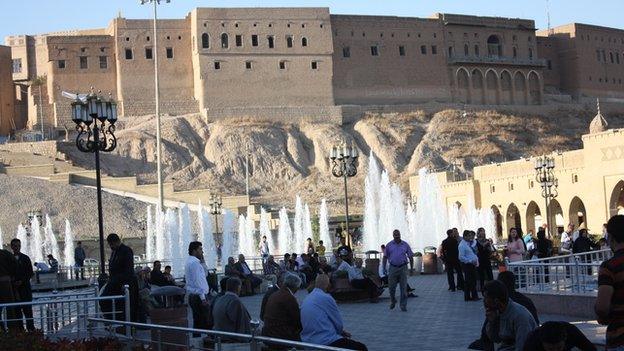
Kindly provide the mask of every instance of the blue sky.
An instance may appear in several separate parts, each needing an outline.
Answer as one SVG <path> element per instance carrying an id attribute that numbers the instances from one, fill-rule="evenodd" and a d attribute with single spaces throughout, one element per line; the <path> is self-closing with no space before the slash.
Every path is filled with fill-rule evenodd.
<path id="1" fill-rule="evenodd" d="M 424 17 L 436 12 L 526 18 L 535 20 L 538 28 L 547 28 L 546 0 L 376 0 L 301 0 L 297 1 L 273 0 L 173 0 L 168 4 L 163 4 L 160 8 L 161 18 L 183 18 L 193 7 L 329 7 L 332 14 L 390 15 Z M 149 18 L 151 14 L 149 6 L 140 6 L 138 0 L 108 0 L 102 1 L 88 0 L 0 0 L 0 43 L 7 34 L 33 34 L 72 29 L 105 27 L 109 21 L 121 11 L 122 15 L 127 18 Z M 579 22 L 620 28 L 624 28 L 622 17 L 624 10 L 624 0 L 550 0 L 551 22 L 553 26 L 574 22 Z"/>

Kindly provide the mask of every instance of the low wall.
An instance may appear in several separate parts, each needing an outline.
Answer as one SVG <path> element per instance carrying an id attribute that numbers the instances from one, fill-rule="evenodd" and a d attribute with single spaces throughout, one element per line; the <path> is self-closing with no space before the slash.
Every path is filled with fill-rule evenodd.
<path id="1" fill-rule="evenodd" d="M 45 164 L 41 165 L 21 166 L 16 166 L 8 167 L 0 166 L 0 173 L 13 176 L 43 177 L 47 177 L 55 172 L 55 168 L 53 164 Z"/>
<path id="2" fill-rule="evenodd" d="M 596 318 L 594 307 L 596 297 L 589 295 L 566 295 L 544 294 L 525 293 L 525 295 L 533 301 L 539 314 L 553 314 L 562 315 L 585 318 L 585 319 L 592 320 Z"/>
<path id="3" fill-rule="evenodd" d="M 0 144 L 0 150 L 7 151 L 15 153 L 28 153 L 32 154 L 48 156 L 48 157 L 65 159 L 63 155 L 58 153 L 57 141 L 40 141 L 38 142 L 26 142 L 12 143 Z"/>
<path id="4" fill-rule="evenodd" d="M 310 122 L 342 124 L 343 114 L 343 110 L 341 106 L 303 106 L 299 107 L 279 106 L 272 106 L 270 107 L 246 107 L 210 108 L 206 108 L 203 112 L 204 117 L 209 121 L 213 121 L 227 119 L 247 119 L 255 121 L 262 121 L 288 123 Z"/>

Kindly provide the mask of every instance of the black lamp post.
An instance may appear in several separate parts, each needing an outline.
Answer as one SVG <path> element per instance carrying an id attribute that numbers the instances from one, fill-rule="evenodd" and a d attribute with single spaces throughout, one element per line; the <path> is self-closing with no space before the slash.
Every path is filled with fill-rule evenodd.
<path id="1" fill-rule="evenodd" d="M 215 234 L 218 234 L 219 230 L 218 223 L 218 217 L 222 212 L 222 200 L 221 196 L 216 195 L 211 195 L 210 205 L 209 203 L 210 209 L 210 213 L 214 216 L 215 222 Z"/>
<path id="2" fill-rule="evenodd" d="M 79 150 L 83 152 L 95 154 L 95 161 L 98 215 L 100 266 L 100 273 L 98 280 L 100 287 L 104 285 L 108 278 L 105 272 L 104 249 L 104 238 L 100 163 L 100 152 L 110 152 L 114 150 L 117 144 L 116 138 L 114 134 L 115 128 L 114 124 L 117 120 L 117 104 L 110 96 L 108 100 L 100 98 L 92 89 L 90 94 L 83 99 L 77 96 L 75 101 L 71 103 L 72 111 L 72 118 L 75 123 L 78 134 L 76 138 L 76 145 Z"/>
<path id="3" fill-rule="evenodd" d="M 553 170 L 555 167 L 555 161 L 554 157 L 548 156 L 537 157 L 534 167 L 536 172 L 536 180 L 541 186 L 542 191 L 541 194 L 545 201 L 546 211 L 546 222 L 548 231 L 550 236 L 554 237 L 555 232 L 551 223 L 550 216 L 551 215 L 549 206 L 550 200 L 556 198 L 558 195 L 557 189 L 558 185 L 558 180 L 555 176 Z"/>
<path id="4" fill-rule="evenodd" d="M 351 246 L 351 240 L 349 232 L 349 220 L 348 197 L 347 178 L 354 177 L 357 173 L 358 160 L 359 154 L 356 147 L 345 143 L 341 146 L 333 146 L 329 156 L 332 163 L 332 172 L 333 176 L 338 178 L 342 177 L 344 181 L 345 209 L 345 221 L 346 233 L 345 237 L 347 245 Z"/>

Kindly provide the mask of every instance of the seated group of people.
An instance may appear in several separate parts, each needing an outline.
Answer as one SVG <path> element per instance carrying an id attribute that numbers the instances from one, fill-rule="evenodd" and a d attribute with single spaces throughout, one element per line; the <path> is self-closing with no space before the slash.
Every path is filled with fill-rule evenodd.
<path id="1" fill-rule="evenodd" d="M 578 328 L 568 322 L 546 322 L 540 326 L 537 310 L 530 298 L 515 290 L 515 275 L 511 272 L 507 271 L 500 273 L 497 279 L 486 283 L 483 289 L 484 302 L 486 319 L 483 325 L 480 338 L 470 345 L 468 349 L 479 350 L 519 350 L 530 351 L 553 350 L 562 351 L 576 348 L 582 351 L 593 351 L 597 349 L 583 334 Z"/>
<path id="2" fill-rule="evenodd" d="M 245 294 L 254 294 L 256 289 L 262 284 L 264 276 L 260 276 L 253 273 L 253 272 L 247 263 L 243 254 L 238 254 L 238 262 L 235 262 L 233 257 L 228 257 L 228 264 L 224 268 L 224 272 L 225 276 L 222 280 L 222 285 L 229 278 L 235 277 L 241 280 L 242 285 L 245 289 L 241 290 Z M 267 277 L 270 281 L 273 277 Z"/>

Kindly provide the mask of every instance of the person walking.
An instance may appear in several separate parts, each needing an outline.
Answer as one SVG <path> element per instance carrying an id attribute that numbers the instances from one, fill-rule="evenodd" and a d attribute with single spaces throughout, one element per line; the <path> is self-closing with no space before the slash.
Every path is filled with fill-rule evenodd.
<path id="1" fill-rule="evenodd" d="M 29 257 L 21 252 L 21 241 L 16 238 L 10 241 L 10 245 L 17 263 L 16 274 L 14 280 L 14 287 L 16 291 L 16 301 L 21 302 L 32 302 L 32 290 L 30 281 L 34 274 L 33 271 L 33 266 Z M 17 319 L 20 319 L 19 324 L 21 324 L 21 318 L 24 317 L 26 321 L 26 327 L 28 331 L 35 331 L 33 316 L 32 305 L 24 305 L 16 308 Z"/>
<path id="2" fill-rule="evenodd" d="M 210 302 L 206 296 L 209 292 L 209 288 L 204 269 L 201 264 L 200 260 L 203 256 L 202 242 L 195 241 L 189 243 L 188 252 L 189 256 L 186 261 L 185 266 L 185 277 L 186 283 L 185 287 L 188 297 L 188 301 L 192 311 L 194 329 L 209 329 L 213 326 L 211 326 L 208 319 L 210 311 Z"/>
<path id="3" fill-rule="evenodd" d="M 481 299 L 478 296 L 476 287 L 477 273 L 477 269 L 479 262 L 477 254 L 477 245 L 474 239 L 474 232 L 466 230 L 463 233 L 463 239 L 459 245 L 459 260 L 460 260 L 465 279 L 464 296 L 464 301 L 477 301 Z"/>
<path id="4" fill-rule="evenodd" d="M 389 288 L 391 300 L 390 309 L 394 309 L 396 305 L 396 287 L 398 282 L 400 288 L 400 307 L 401 311 L 407 311 L 407 263 L 409 262 L 411 271 L 413 268 L 413 253 L 410 246 L 407 242 L 401 240 L 401 233 L 396 228 L 393 232 L 393 240 L 386 244 L 382 265 L 386 271 L 384 272 L 388 277 Z M 389 269 L 385 268 L 389 261 Z"/>
<path id="5" fill-rule="evenodd" d="M 78 241 L 76 246 L 74 250 L 75 271 L 75 275 L 77 281 L 79 279 L 84 280 L 84 262 L 86 258 L 86 254 L 81 241 Z"/>
<path id="6" fill-rule="evenodd" d="M 441 249 L 442 259 L 445 265 L 447 276 L 449 291 L 456 291 L 456 289 L 463 290 L 464 286 L 464 281 L 459 260 L 458 242 L 456 238 L 454 229 L 449 229 L 447 232 L 447 238 L 442 242 Z M 457 286 L 455 282 L 455 274 L 457 274 Z"/>
<path id="7" fill-rule="evenodd" d="M 485 228 L 479 228 L 477 231 L 477 248 L 478 264 L 477 271 L 479 282 L 479 291 L 482 291 L 484 286 L 485 282 L 493 280 L 493 275 L 491 263 L 491 258 L 492 254 L 495 250 L 492 244 L 491 240 L 486 238 Z"/>

